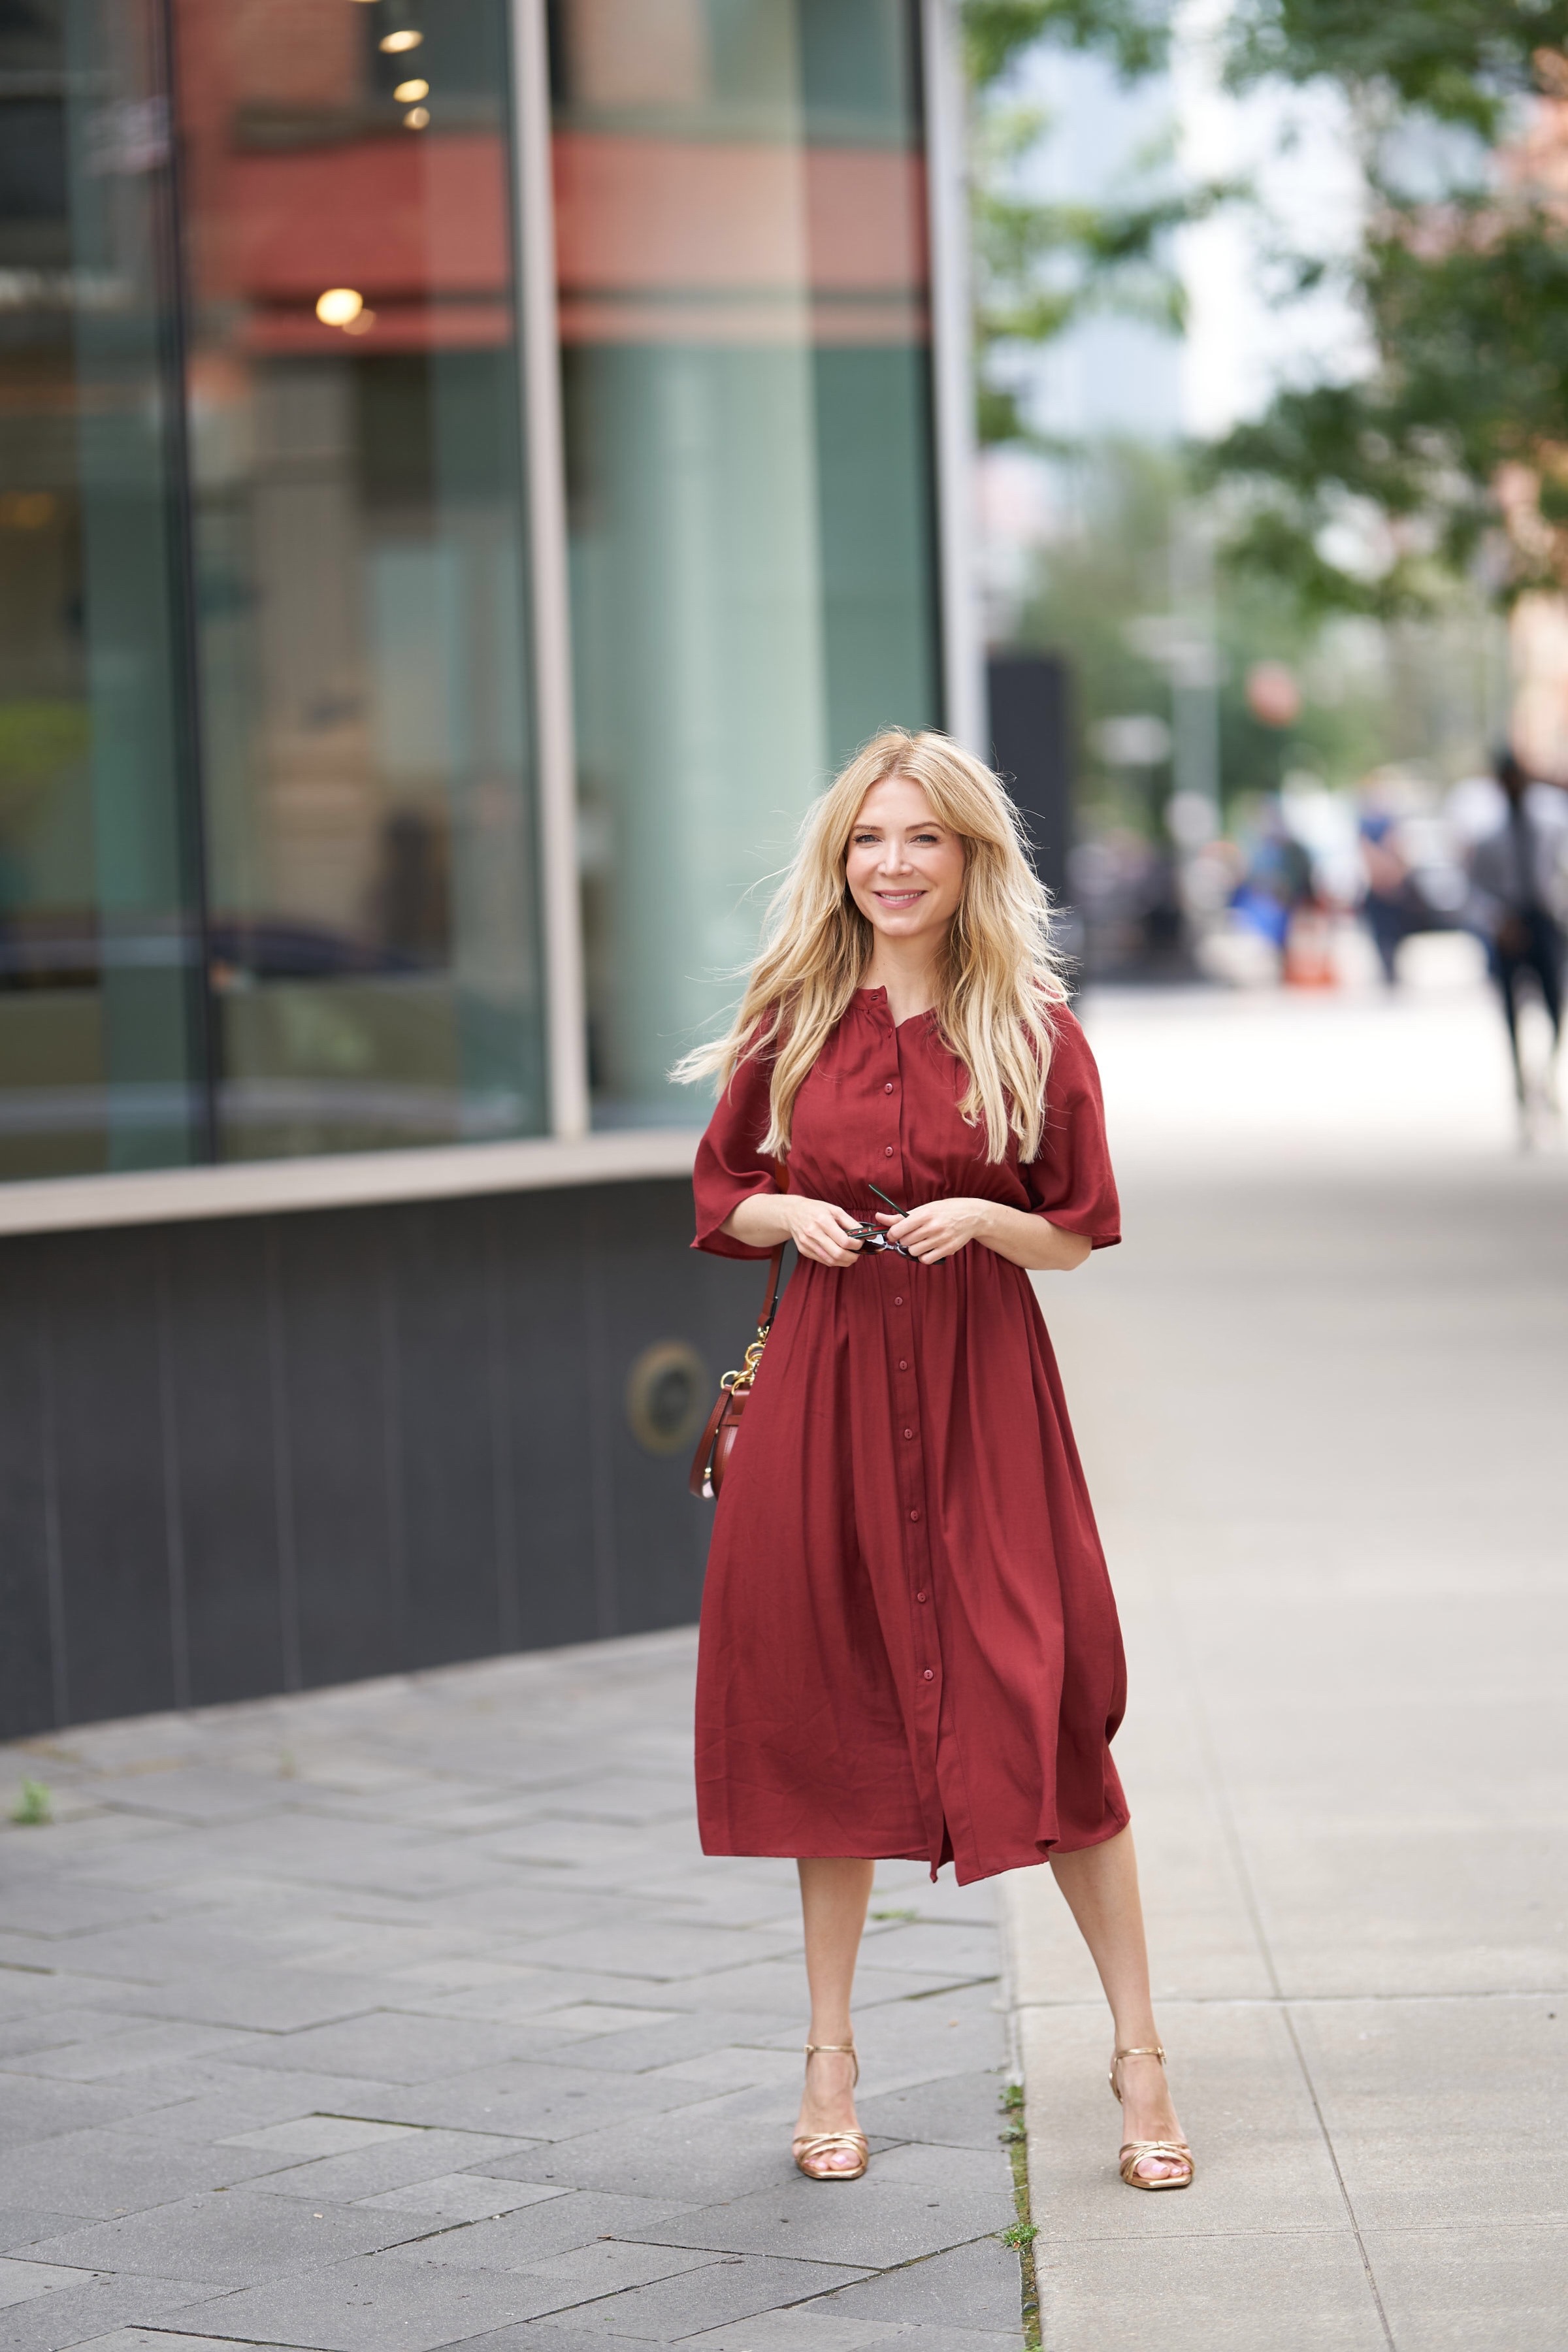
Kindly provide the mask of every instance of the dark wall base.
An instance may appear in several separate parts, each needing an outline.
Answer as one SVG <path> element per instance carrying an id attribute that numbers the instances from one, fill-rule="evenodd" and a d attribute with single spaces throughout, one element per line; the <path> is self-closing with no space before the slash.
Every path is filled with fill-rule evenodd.
<path id="1" fill-rule="evenodd" d="M 0 1738 L 75 1722 L 205 1704 L 689 1622 L 696 1616 L 711 1511 L 684 1491 L 690 1445 L 654 1454 L 633 1433 L 626 1383 L 642 1350 L 670 1339 L 695 1348 L 710 1381 L 742 1355 L 763 1286 L 757 1267 L 690 1254 L 690 1184 L 665 1181 L 438 1202 L 9 1239 L 0 1248 Z"/>

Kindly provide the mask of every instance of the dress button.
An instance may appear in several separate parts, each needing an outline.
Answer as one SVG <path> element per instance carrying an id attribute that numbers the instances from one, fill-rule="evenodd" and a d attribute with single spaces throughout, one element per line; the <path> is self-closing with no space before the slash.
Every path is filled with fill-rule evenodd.
<path id="1" fill-rule="evenodd" d="M 912 1439 L 914 1435 L 913 1428 L 906 1427 L 902 1433 L 906 1440 Z"/>
<path id="2" fill-rule="evenodd" d="M 909 1368 L 907 1360 L 899 1360 L 898 1368 L 900 1371 L 906 1371 Z"/>
<path id="3" fill-rule="evenodd" d="M 884 1090 L 886 1094 L 891 1095 L 895 1090 L 893 1082 L 889 1081 L 885 1085 Z"/>
<path id="4" fill-rule="evenodd" d="M 889 1145 L 885 1148 L 885 1157 L 890 1159 L 895 1156 L 893 1146 Z"/>
<path id="5" fill-rule="evenodd" d="M 922 1679 L 929 1683 L 934 1679 L 933 1670 L 928 1668 L 923 1671 Z"/>
<path id="6" fill-rule="evenodd" d="M 920 1516 L 919 1509 L 911 1509 L 909 1514 L 909 1517 L 911 1522 L 918 1522 Z"/>
<path id="7" fill-rule="evenodd" d="M 917 1591 L 915 1598 L 918 1603 L 926 1603 L 928 1597 L 924 1590 Z"/>
<path id="8" fill-rule="evenodd" d="M 901 1307 L 904 1303 L 903 1296 L 900 1295 L 895 1297 L 893 1303 L 895 1307 Z"/>

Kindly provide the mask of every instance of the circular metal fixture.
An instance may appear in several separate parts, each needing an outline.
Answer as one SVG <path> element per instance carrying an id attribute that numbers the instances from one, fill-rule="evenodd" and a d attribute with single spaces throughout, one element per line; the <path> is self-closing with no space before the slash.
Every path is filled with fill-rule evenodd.
<path id="1" fill-rule="evenodd" d="M 698 1352 L 685 1341 L 667 1340 L 647 1348 L 635 1360 L 628 1374 L 626 1391 L 626 1414 L 633 1434 L 645 1451 L 660 1456 L 677 1453 L 694 1443 L 703 1425 L 710 1402 L 711 1376 Z"/>

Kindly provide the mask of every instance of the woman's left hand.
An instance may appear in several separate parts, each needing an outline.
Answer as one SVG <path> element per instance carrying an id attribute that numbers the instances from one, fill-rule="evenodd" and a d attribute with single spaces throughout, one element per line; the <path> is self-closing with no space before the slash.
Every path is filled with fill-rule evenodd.
<path id="1" fill-rule="evenodd" d="M 877 1221 L 887 1228 L 890 1239 L 901 1244 L 923 1263 L 932 1264 L 957 1253 L 974 1239 L 986 1240 L 999 1204 L 984 1199 L 960 1197 L 928 1203 L 901 1218 L 879 1212 Z"/>

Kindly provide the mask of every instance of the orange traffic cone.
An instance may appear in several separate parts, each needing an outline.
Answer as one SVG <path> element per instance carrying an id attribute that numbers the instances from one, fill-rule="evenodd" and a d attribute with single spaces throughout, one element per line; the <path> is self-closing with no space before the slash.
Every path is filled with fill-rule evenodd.
<path id="1" fill-rule="evenodd" d="M 1330 988 L 1339 985 L 1332 955 L 1332 932 L 1329 913 L 1320 905 L 1311 902 L 1294 910 L 1289 925 L 1284 957 L 1283 976 L 1286 985 L 1298 988 Z"/>

